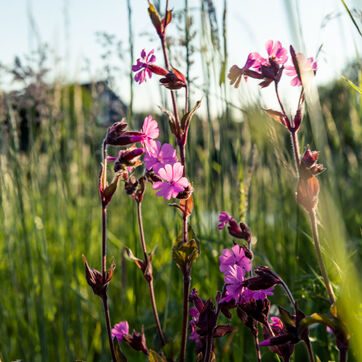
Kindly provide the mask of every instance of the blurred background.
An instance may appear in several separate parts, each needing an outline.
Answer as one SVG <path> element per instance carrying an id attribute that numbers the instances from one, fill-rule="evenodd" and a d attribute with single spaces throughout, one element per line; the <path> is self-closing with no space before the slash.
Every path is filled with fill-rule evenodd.
<path id="1" fill-rule="evenodd" d="M 163 65 L 160 44 L 148 15 L 146 1 L 20 0 L 0 3 L 0 245 L 2 256 L 0 260 L 0 358 L 5 361 L 20 359 L 24 361 L 106 361 L 110 359 L 101 303 L 86 284 L 81 254 L 85 254 L 91 267 L 100 268 L 101 218 L 98 185 L 101 157 L 101 143 L 107 128 L 125 116 L 131 128 L 140 129 L 145 116 L 151 114 L 160 123 L 160 141 L 175 144 L 167 120 L 157 106 L 171 107 L 168 91 L 160 88 L 156 77 L 141 85 L 134 83 L 131 69 L 142 49 L 154 49 L 158 65 Z M 260 90 L 252 79 L 235 89 L 229 85 L 226 76 L 231 65 L 244 66 L 248 53 L 255 51 L 265 55 L 264 43 L 269 39 L 281 41 L 286 49 L 292 43 L 297 51 L 316 58 L 318 64 L 313 93 L 299 134 L 301 151 L 309 144 L 320 152 L 320 161 L 328 170 L 319 177 L 321 188 L 319 209 L 321 241 L 330 275 L 339 298 L 340 308 L 352 334 L 350 360 L 362 360 L 361 283 L 356 270 L 361 267 L 362 186 L 360 173 L 362 136 L 361 83 L 361 48 L 362 10 L 360 2 L 335 0 L 312 1 L 282 0 L 250 2 L 213 0 L 170 0 L 174 18 L 168 29 L 171 64 L 184 73 L 190 83 L 190 105 L 202 98 L 202 105 L 192 121 L 187 152 L 187 173 L 194 186 L 195 210 L 190 221 L 200 241 L 201 254 L 193 269 L 192 285 L 203 299 L 214 298 L 224 280 L 218 269 L 218 257 L 222 249 L 231 246 L 230 236 L 217 230 L 218 213 L 223 210 L 246 222 L 252 230 L 256 264 L 268 265 L 284 278 L 305 313 L 327 313 L 329 305 L 315 257 L 310 227 L 304 211 L 295 203 L 296 178 L 288 132 L 265 114 L 263 108 L 278 108 L 273 89 Z M 123 247 L 130 247 L 137 256 L 141 254 L 134 201 L 125 194 L 121 187 L 109 207 L 108 230 L 108 256 L 114 256 L 117 267 L 109 292 L 112 324 L 128 319 L 131 328 L 139 330 L 144 324 L 148 344 L 154 343 L 155 327 L 143 277 L 135 265 L 124 257 Z M 157 246 L 154 262 L 155 289 L 162 326 L 171 338 L 179 331 L 179 314 L 182 297 L 182 278 L 171 257 L 171 248 L 181 227 L 181 218 L 148 188 L 143 207 L 146 237 L 150 249 Z M 254 361 L 255 353 L 250 332 L 235 318 L 235 333 L 217 341 L 217 356 L 224 361 Z M 322 325 L 311 328 L 313 349 L 321 361 L 332 361 L 338 358 L 333 336 Z M 294 114 L 299 95 L 285 75 L 281 85 L 281 95 L 289 114 Z M 277 315 L 276 303 L 289 307 L 286 297 L 278 290 L 272 300 L 272 314 Z M 295 361 L 306 361 L 304 346 L 297 345 Z M 263 361 L 277 360 L 268 350 L 263 349 Z M 144 358 L 125 347 L 125 352 L 135 361 Z M 189 343 L 187 359 L 194 360 L 194 343 Z M 165 1 L 155 1 L 155 6 L 163 13 Z M 182 107 L 183 95 L 180 90 L 179 100 Z"/>

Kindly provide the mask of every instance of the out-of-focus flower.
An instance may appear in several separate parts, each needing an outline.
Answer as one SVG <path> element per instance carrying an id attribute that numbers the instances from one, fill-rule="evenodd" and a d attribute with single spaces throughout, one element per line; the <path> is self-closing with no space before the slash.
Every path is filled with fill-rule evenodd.
<path id="1" fill-rule="evenodd" d="M 291 81 L 291 85 L 294 86 L 301 86 L 302 84 L 300 77 L 300 74 L 309 74 L 313 72 L 313 76 L 316 73 L 317 69 L 317 64 L 314 60 L 313 57 L 306 58 L 303 54 L 299 53 L 295 55 L 298 62 L 299 71 L 299 75 L 296 69 L 293 65 L 285 67 L 286 73 L 287 76 L 294 77 Z"/>
<path id="2" fill-rule="evenodd" d="M 166 164 L 164 168 L 160 168 L 158 171 L 158 175 L 166 182 L 155 182 L 152 187 L 155 190 L 160 190 L 155 194 L 158 196 L 163 196 L 166 200 L 170 200 L 171 197 L 176 198 L 179 193 L 185 190 L 186 187 L 189 186 L 189 182 L 186 177 L 183 177 L 183 166 L 178 162 L 172 165 Z"/>
<path id="3" fill-rule="evenodd" d="M 150 152 L 146 152 L 144 159 L 146 166 L 147 170 L 153 169 L 157 173 L 160 168 L 164 168 L 166 164 L 173 164 L 179 161 L 176 155 L 176 151 L 171 144 L 163 144 L 162 147 L 160 141 L 155 141 L 155 148 Z"/>
<path id="4" fill-rule="evenodd" d="M 278 334 L 282 331 L 284 326 L 283 325 L 282 321 L 277 317 L 272 317 L 270 318 L 272 322 L 270 323 L 271 329 L 272 327 L 273 332 Z"/>
<path id="5" fill-rule="evenodd" d="M 282 47 L 282 44 L 278 41 L 274 42 L 270 39 L 265 45 L 268 55 L 268 59 L 262 57 L 259 53 L 255 52 L 249 54 L 246 63 L 242 69 L 235 65 L 231 67 L 228 76 L 230 80 L 230 84 L 235 86 L 236 89 L 240 84 L 242 74 L 246 82 L 248 76 L 255 79 L 264 79 L 259 85 L 264 88 L 274 81 L 278 83 L 282 74 L 283 66 L 288 58 L 286 49 Z"/>
<path id="6" fill-rule="evenodd" d="M 236 244 L 231 249 L 223 249 L 222 254 L 219 258 L 220 262 L 220 268 L 219 266 L 220 271 L 226 275 L 231 267 L 236 266 L 240 267 L 244 277 L 246 273 L 251 270 L 251 262 L 249 258 L 245 254 L 244 249 L 240 245 Z"/>
<path id="7" fill-rule="evenodd" d="M 223 211 L 221 212 L 220 212 L 218 220 L 220 224 L 218 225 L 218 229 L 221 230 L 225 227 L 227 223 L 228 223 L 232 220 L 234 220 L 234 218 L 227 213 L 228 212 Z"/>
<path id="8" fill-rule="evenodd" d="M 111 332 L 112 332 L 112 336 L 113 338 L 117 338 L 118 342 L 122 342 L 124 340 L 123 336 L 129 334 L 129 326 L 127 321 L 121 321 L 121 322 L 115 325 Z"/>
<path id="9" fill-rule="evenodd" d="M 155 141 L 154 141 L 159 135 L 159 131 L 158 124 L 156 120 L 153 120 L 151 115 L 150 115 L 144 119 L 143 127 L 142 128 L 142 132 L 144 135 L 144 139 L 141 143 L 143 144 L 145 148 L 148 153 L 152 152 L 156 147 Z"/>
<path id="10" fill-rule="evenodd" d="M 309 145 L 307 145 L 307 148 L 302 158 L 299 169 L 299 180 L 297 188 L 297 201 L 309 212 L 316 208 L 318 202 L 319 188 L 319 182 L 315 176 L 323 172 L 325 169 L 322 165 L 317 163 L 318 157 L 319 152 L 310 150 Z"/>
<path id="11" fill-rule="evenodd" d="M 141 52 L 141 58 L 137 58 L 137 64 L 132 66 L 132 71 L 137 72 L 135 75 L 134 80 L 140 84 L 147 80 L 147 76 L 151 79 L 153 73 L 160 75 L 165 75 L 169 72 L 163 68 L 153 64 L 156 60 L 153 49 L 147 54 L 144 48 Z"/>

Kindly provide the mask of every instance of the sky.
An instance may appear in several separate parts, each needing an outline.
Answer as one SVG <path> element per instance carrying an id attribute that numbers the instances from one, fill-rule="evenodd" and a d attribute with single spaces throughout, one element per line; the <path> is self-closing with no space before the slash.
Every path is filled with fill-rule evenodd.
<path id="1" fill-rule="evenodd" d="M 18 0 L 8 1 L 0 0 L 0 63 L 7 64 L 13 62 L 14 56 L 23 56 L 36 48 L 38 40 L 42 43 L 46 43 L 62 61 L 58 63 L 52 62 L 51 67 L 55 74 L 61 75 L 69 81 L 86 81 L 99 78 L 100 72 L 105 63 L 101 58 L 103 50 L 96 40 L 96 32 L 106 32 L 112 34 L 122 42 L 122 54 L 125 60 L 121 63 L 115 55 L 106 60 L 111 64 L 120 67 L 116 81 L 116 89 L 127 104 L 129 96 L 128 63 L 128 14 L 125 0 Z M 256 1 L 236 0 L 227 0 L 227 13 L 229 58 L 227 68 L 234 64 L 243 65 L 250 51 L 265 52 L 264 45 L 268 39 L 280 40 L 286 48 L 291 44 L 308 56 L 315 56 L 320 48 L 316 82 L 322 84 L 340 75 L 345 65 L 361 51 L 361 39 L 344 9 L 340 0 L 260 0 Z M 146 0 L 132 0 L 131 5 L 135 41 L 134 48 L 136 57 L 144 47 L 148 50 L 155 48 L 156 57 L 162 58 L 157 37 L 151 38 L 152 26 L 148 16 Z M 160 101 L 156 90 L 157 82 L 149 82 L 136 88 L 135 109 L 147 108 Z M 200 0 L 188 0 L 197 29 L 200 25 Z M 214 0 L 219 24 L 221 28 L 223 0 Z M 176 11 L 184 7 L 185 0 L 170 0 L 170 7 Z M 352 8 L 358 8 L 358 1 L 346 0 L 347 4 Z M 202 72 L 200 64 L 196 60 L 194 74 Z M 85 70 L 85 58 L 89 59 L 90 69 Z M 13 88 L 14 84 L 4 83 L 0 86 Z M 250 86 L 254 95 L 256 91 L 255 86 Z M 170 33 L 175 32 L 170 23 Z M 292 12 L 285 11 L 288 6 Z M 294 18 L 289 15 L 294 14 Z"/>

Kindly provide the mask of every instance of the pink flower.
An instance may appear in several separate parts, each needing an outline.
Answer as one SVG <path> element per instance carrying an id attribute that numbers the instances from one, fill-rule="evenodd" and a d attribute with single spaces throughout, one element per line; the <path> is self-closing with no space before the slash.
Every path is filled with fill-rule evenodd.
<path id="1" fill-rule="evenodd" d="M 160 141 L 155 141 L 155 148 L 150 153 L 146 152 L 144 159 L 146 165 L 146 169 L 149 170 L 152 168 L 157 174 L 160 168 L 164 168 L 166 164 L 173 164 L 179 161 L 178 160 L 176 155 L 176 151 L 171 144 L 163 144 L 162 147 Z"/>
<path id="2" fill-rule="evenodd" d="M 123 336 L 129 334 L 129 326 L 127 321 L 122 321 L 118 324 L 114 325 L 114 327 L 111 332 L 112 332 L 112 337 L 118 338 L 116 339 L 120 342 L 124 341 L 123 340 Z"/>
<path id="3" fill-rule="evenodd" d="M 232 265 L 228 270 L 228 272 L 225 277 L 226 291 L 226 296 L 229 300 L 234 299 L 237 304 L 241 301 L 245 287 L 243 285 L 244 278 L 245 274 L 245 272 L 242 268 L 237 265 Z"/>
<path id="4" fill-rule="evenodd" d="M 274 286 L 272 287 L 267 289 L 261 290 L 252 290 L 245 288 L 243 295 L 244 301 L 249 302 L 247 301 L 254 300 L 262 300 L 267 298 L 267 296 L 271 296 L 274 295 L 272 291 L 274 290 Z"/>
<path id="5" fill-rule="evenodd" d="M 242 69 L 235 65 L 231 67 L 228 76 L 230 80 L 230 84 L 235 86 L 236 89 L 240 84 L 242 74 L 246 82 L 247 77 L 264 80 L 259 85 L 262 87 L 267 87 L 272 81 L 278 83 L 282 74 L 283 69 L 282 65 L 286 62 L 288 58 L 286 49 L 282 47 L 280 41 L 276 41 L 268 40 L 265 45 L 268 55 L 268 59 L 262 57 L 259 53 L 255 52 L 249 54 L 246 63 Z"/>
<path id="6" fill-rule="evenodd" d="M 317 64 L 314 60 L 313 57 L 305 58 L 304 54 L 298 53 L 296 57 L 298 64 L 299 69 L 299 73 L 304 74 L 313 72 L 315 75 L 317 68 Z M 299 86 L 303 85 L 299 77 L 298 73 L 293 65 L 285 67 L 286 71 L 286 75 L 293 77 L 291 81 L 291 85 L 294 86 Z"/>
<path id="7" fill-rule="evenodd" d="M 287 50 L 283 48 L 280 41 L 276 41 L 275 43 L 271 40 L 270 40 L 266 42 L 265 46 L 270 60 L 272 60 L 280 65 L 284 64 L 288 61 Z"/>
<path id="8" fill-rule="evenodd" d="M 141 52 L 141 58 L 137 58 L 137 64 L 132 66 L 132 71 L 135 72 L 139 72 L 135 74 L 134 80 L 140 84 L 144 81 L 148 80 L 147 79 L 147 74 L 150 79 L 152 76 L 152 72 L 149 68 L 149 65 L 155 62 L 156 58 L 154 54 L 153 56 L 154 50 L 152 49 L 146 56 L 146 52 L 144 48 Z"/>
<path id="9" fill-rule="evenodd" d="M 151 115 L 150 115 L 144 119 L 143 127 L 142 128 L 142 132 L 144 136 L 144 140 L 140 142 L 145 146 L 147 152 L 149 153 L 156 149 L 156 145 L 154 139 L 158 138 L 159 134 L 158 124 L 156 120 L 153 120 Z"/>
<path id="10" fill-rule="evenodd" d="M 189 182 L 186 177 L 183 177 L 183 166 L 177 161 L 174 165 L 166 164 L 164 168 L 160 168 L 158 171 L 158 175 L 166 182 L 159 181 L 154 183 L 152 187 L 155 190 L 160 190 L 155 194 L 158 196 L 164 196 L 165 200 L 170 200 L 171 197 L 174 198 L 181 192 L 184 191 L 187 186 L 189 186 Z"/>
<path id="11" fill-rule="evenodd" d="M 284 326 L 283 325 L 282 321 L 277 317 L 271 317 L 272 324 L 271 322 L 270 324 L 273 330 L 276 334 L 279 334 L 282 330 Z"/>
<path id="12" fill-rule="evenodd" d="M 228 213 L 224 211 L 223 211 L 221 212 L 220 212 L 218 221 L 221 223 L 218 225 L 218 229 L 221 230 L 226 226 L 226 224 L 235 219 L 232 216 L 228 215 Z"/>
<path id="13" fill-rule="evenodd" d="M 220 271 L 226 275 L 229 271 L 231 267 L 238 266 L 243 273 L 244 278 L 245 274 L 251 270 L 251 263 L 250 259 L 246 256 L 243 248 L 239 245 L 234 245 L 231 250 L 227 249 L 222 250 L 222 254 L 219 258 L 220 262 L 220 268 L 219 266 Z"/>

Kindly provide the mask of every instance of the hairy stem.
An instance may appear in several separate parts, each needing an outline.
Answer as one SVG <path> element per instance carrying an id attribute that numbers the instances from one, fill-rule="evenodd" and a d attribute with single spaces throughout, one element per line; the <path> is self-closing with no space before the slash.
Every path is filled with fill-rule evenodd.
<path id="1" fill-rule="evenodd" d="M 106 275 L 106 212 L 107 210 L 105 206 L 102 206 L 102 254 L 101 265 L 102 275 L 103 281 L 105 281 Z"/>
<path id="2" fill-rule="evenodd" d="M 180 358 L 180 362 L 184 362 L 185 360 L 186 351 L 187 335 L 188 320 L 189 308 L 189 304 L 190 282 L 191 280 L 190 273 L 185 273 L 184 278 L 184 286 L 183 307 L 183 311 L 182 330 L 181 345 Z"/>
<path id="3" fill-rule="evenodd" d="M 150 276 L 151 277 L 146 279 L 149 287 L 150 298 L 153 312 L 158 332 L 159 333 L 162 344 L 163 345 L 165 345 L 165 338 L 162 330 L 161 325 L 158 314 L 154 291 L 152 275 Z M 137 213 L 139 229 L 142 248 L 144 256 L 144 262 L 147 263 L 151 262 L 148 257 L 147 252 L 145 239 L 144 234 L 142 218 L 141 206 L 141 202 L 137 202 Z"/>
<path id="4" fill-rule="evenodd" d="M 322 275 L 329 297 L 331 304 L 335 304 L 336 300 L 331 284 L 329 280 L 328 275 L 322 254 L 320 248 L 319 238 L 317 224 L 317 218 L 315 209 L 314 209 L 309 212 L 309 215 L 312 228 L 313 238 L 317 256 L 317 258 Z"/>
<path id="5" fill-rule="evenodd" d="M 103 303 L 107 329 L 108 337 L 113 362 L 116 362 L 116 358 L 113 344 L 111 330 L 110 316 L 107 299 L 107 295 L 106 292 L 102 298 Z"/>
<path id="6" fill-rule="evenodd" d="M 261 353 L 259 345 L 258 335 L 253 333 L 254 341 L 255 346 L 256 350 L 257 361 L 260 362 L 261 362 Z"/>
<path id="7" fill-rule="evenodd" d="M 294 153 L 294 157 L 296 165 L 296 170 L 298 176 L 299 174 L 300 159 L 299 146 L 297 134 L 297 131 L 292 131 L 294 132 L 290 132 L 291 136 L 292 144 Z"/>

